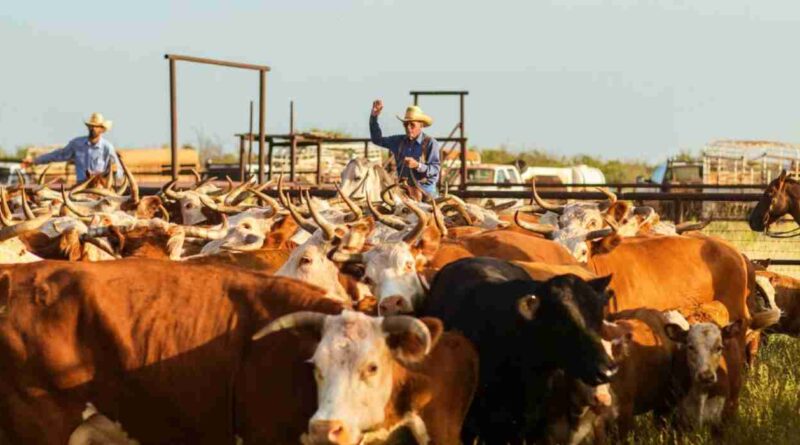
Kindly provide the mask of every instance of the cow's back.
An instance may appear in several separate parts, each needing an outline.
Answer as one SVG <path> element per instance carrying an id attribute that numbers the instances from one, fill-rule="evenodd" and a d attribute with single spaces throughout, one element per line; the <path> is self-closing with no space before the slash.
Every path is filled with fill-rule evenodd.
<path id="1" fill-rule="evenodd" d="M 746 302 L 749 286 L 747 269 L 743 256 L 728 245 L 706 237 L 625 237 L 619 246 L 609 252 L 592 255 L 587 265 L 598 275 L 613 275 L 610 286 L 616 294 L 608 309 L 613 312 L 642 307 L 665 310 L 708 302 L 714 300 L 722 302 L 728 310 L 732 320 L 742 318 L 750 320 Z"/>
<path id="2" fill-rule="evenodd" d="M 330 311 L 335 306 L 321 300 L 321 290 L 291 280 L 225 267 L 134 259 L 91 264 L 44 262 L 24 267 L 14 266 L 0 269 L 0 299 L 6 307 L 6 315 L 0 322 L 0 361 L 14 364 L 1 370 L 4 384 L 0 389 L 5 416 L 0 415 L 3 429 L 9 431 L 17 443 L 60 443 L 80 421 L 80 413 L 87 400 L 95 404 L 101 412 L 125 425 L 126 430 L 143 443 L 226 443 L 232 436 L 232 378 L 252 332 L 273 317 L 308 306 Z"/>

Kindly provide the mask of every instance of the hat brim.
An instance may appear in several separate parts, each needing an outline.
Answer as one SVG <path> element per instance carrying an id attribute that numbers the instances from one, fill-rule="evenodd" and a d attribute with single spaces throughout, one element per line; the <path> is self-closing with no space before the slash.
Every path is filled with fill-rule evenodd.
<path id="1" fill-rule="evenodd" d="M 395 115 L 401 122 L 411 122 L 415 121 L 423 124 L 423 127 L 427 127 L 431 125 L 434 119 L 426 115 L 419 115 L 412 118 L 406 118 L 399 115 Z"/>
<path id="2" fill-rule="evenodd" d="M 98 127 L 102 127 L 107 131 L 111 130 L 112 125 L 112 121 L 105 121 L 101 123 L 94 122 L 90 121 L 84 121 L 85 125 L 89 126 Z"/>

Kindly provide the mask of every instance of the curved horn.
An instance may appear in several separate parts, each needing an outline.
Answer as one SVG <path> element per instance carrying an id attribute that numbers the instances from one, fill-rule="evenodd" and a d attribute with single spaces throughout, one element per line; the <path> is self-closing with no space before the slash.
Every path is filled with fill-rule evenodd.
<path id="1" fill-rule="evenodd" d="M 319 332 L 323 327 L 328 315 L 320 313 L 308 311 L 301 311 L 285 315 L 274 320 L 258 331 L 252 336 L 252 340 L 258 340 L 266 335 L 287 329 L 309 327 L 314 329 Z"/>
<path id="2" fill-rule="evenodd" d="M 79 217 L 86 218 L 90 216 L 77 208 L 70 198 L 63 184 L 62 183 L 61 191 L 62 197 L 64 204 L 71 212 L 75 214 Z"/>
<path id="3" fill-rule="evenodd" d="M 38 185 L 44 185 L 45 183 L 45 177 L 50 168 L 51 168 L 52 164 L 47 164 L 46 166 L 40 174 L 37 181 Z"/>
<path id="4" fill-rule="evenodd" d="M 397 219 L 388 217 L 379 212 L 373 205 L 370 199 L 368 194 L 364 197 L 366 197 L 367 206 L 370 212 L 377 221 L 392 228 L 396 230 L 403 230 L 406 228 L 406 224 Z"/>
<path id="5" fill-rule="evenodd" d="M 4 187 L 0 187 L 0 213 L 3 217 L 8 218 L 12 218 L 13 216 L 7 201 L 8 198 L 7 191 Z"/>
<path id="6" fill-rule="evenodd" d="M 234 188 L 233 182 L 231 178 L 230 177 L 226 175 L 227 189 L 228 190 L 221 190 L 213 192 L 211 192 L 207 193 L 211 196 L 222 196 L 226 195 L 231 192 Z"/>
<path id="7" fill-rule="evenodd" d="M 609 201 L 609 205 L 615 203 L 618 199 L 616 195 L 617 194 L 615 194 L 609 190 L 603 187 L 595 187 L 595 189 L 602 193 L 606 196 Z"/>
<path id="8" fill-rule="evenodd" d="M 112 163 L 108 163 L 108 165 L 106 175 L 105 188 L 110 190 L 113 188 L 114 174 L 113 164 Z"/>
<path id="9" fill-rule="evenodd" d="M 318 212 L 316 205 L 312 201 L 309 190 L 304 190 L 302 193 L 312 218 L 322 231 L 325 240 L 333 240 L 335 236 L 335 225 L 330 222 Z"/>
<path id="10" fill-rule="evenodd" d="M 382 200 L 393 209 L 395 208 L 395 203 L 393 199 L 392 200 L 392 195 L 391 190 L 399 186 L 397 182 L 386 187 L 381 191 L 380 195 Z"/>
<path id="11" fill-rule="evenodd" d="M 223 213 L 222 218 L 222 226 L 219 228 L 205 228 L 193 226 L 182 226 L 186 237 L 197 238 L 209 240 L 218 240 L 223 238 L 227 235 L 229 228 L 229 224 L 227 218 Z"/>
<path id="12" fill-rule="evenodd" d="M 552 238 L 553 233 L 557 230 L 554 226 L 548 224 L 534 223 L 528 222 L 520 218 L 521 211 L 517 210 L 514 216 L 514 220 L 516 224 L 524 229 L 544 236 L 547 238 Z"/>
<path id="13" fill-rule="evenodd" d="M 131 189 L 131 199 L 134 204 L 138 204 L 140 200 L 140 191 L 137 183 L 133 174 L 128 168 L 123 160 L 122 156 L 118 155 L 120 165 L 129 184 Z"/>
<path id="14" fill-rule="evenodd" d="M 232 205 L 236 197 L 243 191 L 249 187 L 249 182 L 243 181 L 231 190 L 225 197 L 223 201 L 224 205 Z M 227 180 L 230 180 L 230 177 L 225 176 Z"/>
<path id="15" fill-rule="evenodd" d="M 345 196 L 340 187 L 337 181 L 334 184 L 339 195 L 350 210 L 354 216 L 354 220 L 358 220 L 363 217 L 363 213 L 360 207 L 353 202 L 349 197 Z"/>
<path id="16" fill-rule="evenodd" d="M 701 230 L 707 226 L 712 222 L 711 217 L 703 221 L 693 223 L 689 222 L 676 225 L 675 229 L 677 234 L 681 234 L 688 231 L 694 231 Z"/>
<path id="17" fill-rule="evenodd" d="M 32 220 L 36 217 L 29 205 L 27 197 L 27 193 L 25 187 L 21 187 L 21 199 L 22 203 L 23 211 L 27 220 Z"/>
<path id="18" fill-rule="evenodd" d="M 200 181 L 195 183 L 190 189 L 195 190 L 207 184 L 212 181 L 216 180 L 218 178 L 213 176 L 209 176 L 204 179 Z"/>
<path id="19" fill-rule="evenodd" d="M 417 223 L 413 230 L 411 231 L 403 237 L 403 241 L 408 244 L 411 245 L 415 244 L 420 238 L 428 221 L 428 215 L 420 208 L 409 199 L 404 200 L 407 207 L 409 207 L 416 215 L 418 219 Z"/>
<path id="20" fill-rule="evenodd" d="M 432 344 L 432 340 L 430 331 L 424 323 L 418 319 L 410 316 L 397 315 L 384 317 L 382 324 L 382 328 L 386 333 L 395 334 L 410 332 L 414 334 L 424 342 L 425 346 L 425 355 L 429 354 Z"/>
<path id="21" fill-rule="evenodd" d="M 37 230 L 50 219 L 51 215 L 45 214 L 30 220 L 24 221 L 12 226 L 0 229 L 0 241 L 4 241 L 24 234 L 33 231 Z"/>
<path id="22" fill-rule="evenodd" d="M 473 225 L 474 221 L 469 213 L 467 209 L 466 204 L 463 200 L 458 197 L 454 195 L 448 196 L 448 201 L 452 202 L 455 208 L 459 214 L 465 221 L 466 225 L 470 226 Z"/>
<path id="23" fill-rule="evenodd" d="M 436 225 L 440 232 L 442 237 L 447 236 L 448 232 L 447 228 L 445 224 L 444 217 L 435 199 L 430 199 L 433 210 L 433 214 Z"/>
<path id="24" fill-rule="evenodd" d="M 9 209 L 7 213 L 4 210 L 0 209 L 0 223 L 4 227 L 9 227 L 13 225 L 13 218 Z M 2 201 L 2 207 L 8 208 L 6 196 L 6 191 L 4 187 L 0 187 L 0 201 Z"/>
<path id="25" fill-rule="evenodd" d="M 300 215 L 298 210 L 291 202 L 285 194 L 283 187 L 283 176 L 281 175 L 278 182 L 278 190 L 279 198 L 284 207 L 287 209 L 292 217 L 301 228 L 312 234 L 316 232 L 317 227 L 312 224 Z"/>
<path id="26" fill-rule="evenodd" d="M 200 174 L 195 168 L 191 168 L 191 170 L 190 170 L 195 179 L 195 183 L 194 187 L 196 188 L 200 182 L 201 182 L 202 178 Z"/>
<path id="27" fill-rule="evenodd" d="M 17 170 L 16 173 L 18 180 L 19 185 L 21 188 L 25 186 L 26 184 L 26 180 L 21 170 Z"/>
<path id="28" fill-rule="evenodd" d="M 273 212 L 278 212 L 281 207 L 279 202 L 270 196 L 264 193 L 256 188 L 252 188 L 246 191 L 252 194 L 263 201 L 273 209 Z"/>
<path id="29" fill-rule="evenodd" d="M 564 212 L 564 207 L 552 204 L 547 202 L 538 195 L 536 188 L 536 184 L 535 179 L 532 179 L 531 186 L 532 184 L 532 193 L 533 199 L 540 208 L 551 211 L 560 215 Z"/>
<path id="30" fill-rule="evenodd" d="M 90 194 L 107 197 L 120 197 L 115 191 L 111 189 L 97 188 L 88 188 L 75 192 L 70 192 L 71 195 Z"/>
<path id="31" fill-rule="evenodd" d="M 173 180 L 167 185 L 163 192 L 166 197 L 173 200 L 178 200 L 182 199 L 185 194 L 184 192 L 175 192 L 174 187 L 178 180 Z"/>
<path id="32" fill-rule="evenodd" d="M 591 241 L 597 239 L 603 238 L 612 234 L 616 232 L 612 226 L 604 228 L 588 232 L 584 238 L 587 241 Z"/>
<path id="33" fill-rule="evenodd" d="M 162 218 L 165 222 L 169 223 L 170 219 L 170 216 L 168 210 L 162 205 L 164 204 L 160 204 L 158 205 L 158 209 L 162 214 Z"/>

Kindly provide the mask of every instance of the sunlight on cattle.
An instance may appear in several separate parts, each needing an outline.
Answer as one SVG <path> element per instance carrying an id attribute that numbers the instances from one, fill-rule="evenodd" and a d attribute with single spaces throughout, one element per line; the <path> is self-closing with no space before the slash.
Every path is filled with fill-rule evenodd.
<path id="1" fill-rule="evenodd" d="M 349 303 L 350 298 L 338 279 L 339 271 L 335 264 L 327 257 L 331 248 L 328 242 L 324 240 L 321 231 L 318 231 L 304 243 L 294 248 L 286 262 L 276 271 L 275 275 L 293 278 L 315 285 L 325 290 L 329 298 Z"/>

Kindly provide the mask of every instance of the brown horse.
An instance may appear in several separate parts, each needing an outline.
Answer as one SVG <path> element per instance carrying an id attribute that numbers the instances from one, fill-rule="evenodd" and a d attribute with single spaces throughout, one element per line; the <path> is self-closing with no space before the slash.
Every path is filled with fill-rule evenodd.
<path id="1" fill-rule="evenodd" d="M 749 217 L 749 223 L 751 230 L 760 232 L 768 230 L 769 226 L 777 221 L 785 215 L 789 213 L 800 226 L 800 182 L 794 179 L 788 177 L 787 173 L 784 169 L 779 177 L 772 181 L 765 190 L 764 194 L 751 213 Z"/>

